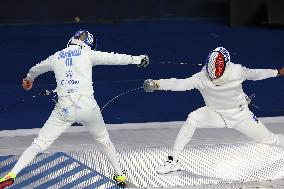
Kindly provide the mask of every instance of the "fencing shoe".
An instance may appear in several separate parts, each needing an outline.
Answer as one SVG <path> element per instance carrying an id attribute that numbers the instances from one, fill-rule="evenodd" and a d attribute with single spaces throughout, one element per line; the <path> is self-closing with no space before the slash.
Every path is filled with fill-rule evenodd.
<path id="1" fill-rule="evenodd" d="M 173 157 L 172 156 L 168 156 L 168 158 L 164 163 L 164 165 L 158 166 L 156 172 L 159 174 L 166 174 L 172 172 L 177 171 L 181 169 L 181 166 L 179 162 L 177 161 L 173 161 Z"/>

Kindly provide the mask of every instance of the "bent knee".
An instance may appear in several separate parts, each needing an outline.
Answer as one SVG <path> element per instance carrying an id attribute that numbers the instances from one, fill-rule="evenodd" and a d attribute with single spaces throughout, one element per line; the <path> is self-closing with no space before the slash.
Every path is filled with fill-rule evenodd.
<path id="1" fill-rule="evenodd" d="M 260 141 L 266 144 L 271 145 L 282 145 L 283 147 L 284 143 L 284 136 L 282 135 L 276 134 L 272 134 L 270 137 L 262 139 Z"/>
<path id="2" fill-rule="evenodd" d="M 192 127 L 196 127 L 197 128 L 199 124 L 199 118 L 196 112 L 193 112 L 189 114 L 187 120 L 186 119 L 186 124 Z"/>
<path id="3" fill-rule="evenodd" d="M 254 140 L 270 145 L 277 145 L 278 143 L 278 139 L 277 135 L 273 134 L 271 134 L 271 136 L 264 138 L 257 138 Z"/>
<path id="4" fill-rule="evenodd" d="M 40 153 L 46 150 L 54 141 L 48 140 L 46 140 L 40 137 L 38 137 L 34 139 L 33 144 L 36 144 L 34 145 L 38 146 L 39 152 Z"/>

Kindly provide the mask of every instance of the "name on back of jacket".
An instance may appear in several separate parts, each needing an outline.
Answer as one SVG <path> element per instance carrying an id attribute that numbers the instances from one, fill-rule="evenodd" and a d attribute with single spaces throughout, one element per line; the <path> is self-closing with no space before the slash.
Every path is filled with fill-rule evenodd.
<path id="1" fill-rule="evenodd" d="M 70 58 L 76 56 L 80 56 L 81 54 L 81 49 L 76 49 L 78 50 L 74 50 L 62 51 L 59 52 L 59 56 L 58 59 L 63 58 Z"/>
<path id="2" fill-rule="evenodd" d="M 60 58 L 64 59 L 65 57 L 65 65 L 68 67 L 73 65 L 73 61 L 72 58 L 75 57 L 80 56 L 81 54 L 81 49 L 79 49 L 75 50 L 61 51 L 60 50 L 58 59 L 62 59 Z"/>

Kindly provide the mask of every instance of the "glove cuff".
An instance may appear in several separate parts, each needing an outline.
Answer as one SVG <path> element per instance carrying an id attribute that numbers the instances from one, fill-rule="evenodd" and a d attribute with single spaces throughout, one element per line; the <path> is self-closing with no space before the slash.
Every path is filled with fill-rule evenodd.
<path id="1" fill-rule="evenodd" d="M 132 64 L 137 64 L 138 66 L 141 62 L 141 57 L 139 56 L 132 56 Z"/>
<path id="2" fill-rule="evenodd" d="M 155 88 L 155 90 L 158 90 L 160 88 L 159 81 L 160 80 L 154 80 Z"/>
<path id="3" fill-rule="evenodd" d="M 277 69 L 277 76 L 282 76 L 280 72 L 280 69 Z"/>
<path id="4" fill-rule="evenodd" d="M 28 73 L 25 79 L 31 82 L 32 82 L 34 81 L 34 77 L 33 79 L 29 73 Z"/>

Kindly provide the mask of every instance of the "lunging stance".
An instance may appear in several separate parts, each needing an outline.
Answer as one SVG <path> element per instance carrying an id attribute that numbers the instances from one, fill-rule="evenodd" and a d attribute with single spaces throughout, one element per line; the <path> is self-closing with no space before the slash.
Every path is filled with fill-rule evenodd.
<path id="1" fill-rule="evenodd" d="M 144 88 L 146 92 L 151 92 L 158 90 L 185 91 L 195 89 L 199 90 L 202 95 L 205 102 L 205 106 L 198 109 L 189 114 L 187 119 L 181 128 L 177 136 L 172 153 L 167 159 L 165 163 L 157 168 L 157 172 L 161 174 L 168 173 L 172 171 L 176 171 L 181 169 L 179 162 L 179 155 L 186 145 L 191 139 L 194 133 L 197 128 L 225 128 L 223 127 L 233 128 L 241 132 L 254 140 L 273 145 L 284 145 L 284 136 L 270 132 L 265 126 L 249 109 L 247 100 L 248 96 L 243 92 L 242 83 L 246 80 L 259 80 L 284 75 L 284 68 L 278 69 L 249 69 L 239 64 L 235 64 L 231 62 L 229 53 L 224 47 L 219 47 L 210 52 L 206 61 L 206 65 L 201 71 L 186 79 L 167 79 L 153 80 L 149 79 L 144 82 Z"/>
<path id="2" fill-rule="evenodd" d="M 38 64 L 31 68 L 25 79 L 23 79 L 22 85 L 25 90 L 30 90 L 36 77 L 46 72 L 50 71 L 54 72 L 57 84 L 56 90 L 58 97 L 58 102 L 55 107 L 50 116 L 39 133 L 38 137 L 34 139 L 33 143 L 25 150 L 16 164 L 10 172 L 5 177 L 0 179 L 0 188 L 7 186 L 12 185 L 17 174 L 29 164 L 34 159 L 36 155 L 44 151 L 74 122 L 78 122 L 87 127 L 92 136 L 98 143 L 102 145 L 105 154 L 113 167 L 115 171 L 114 180 L 120 185 L 125 185 L 126 178 L 122 171 L 117 157 L 115 148 L 109 137 L 101 112 L 93 95 L 92 67 L 96 65 L 122 65 L 135 64 L 141 67 L 146 67 L 149 63 L 149 59 L 147 55 L 134 56 L 104 52 L 92 50 L 92 47 L 96 47 L 94 36 L 86 30 L 78 30 L 68 43 L 67 48 L 57 52 Z"/>

